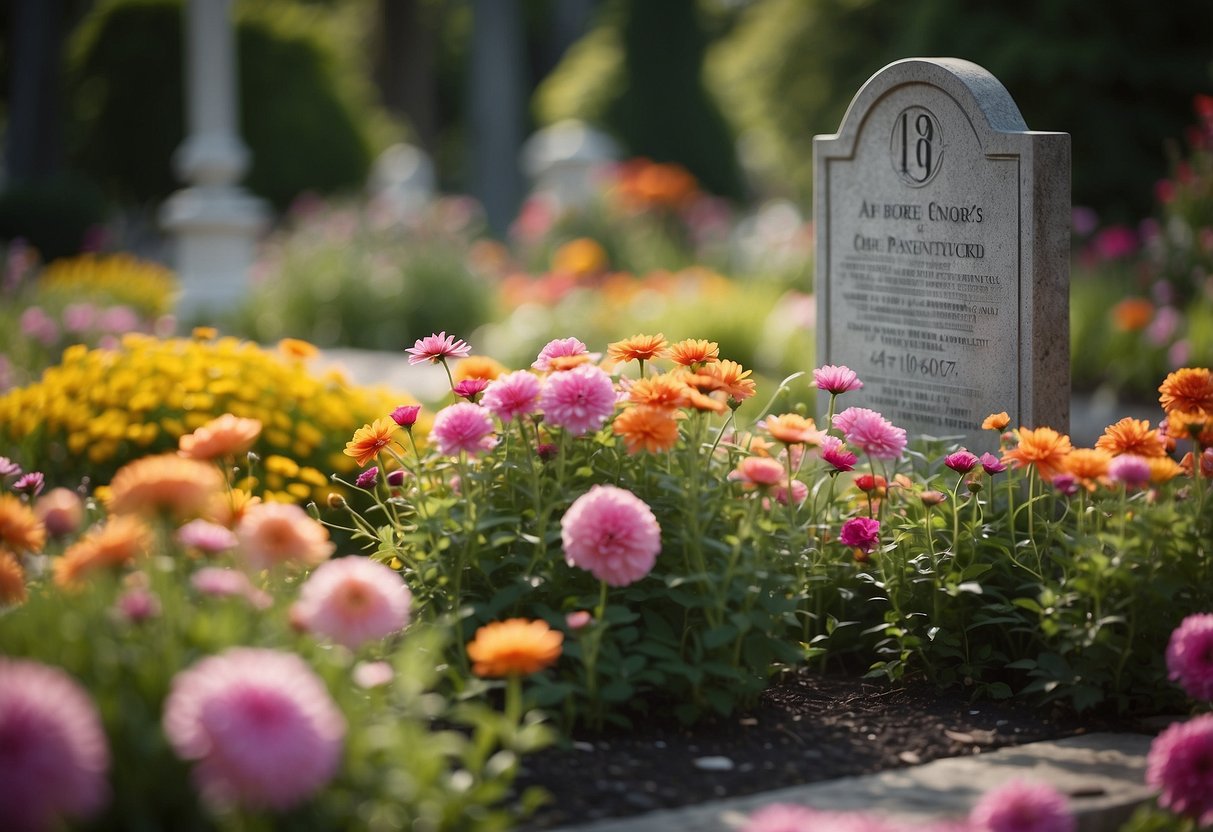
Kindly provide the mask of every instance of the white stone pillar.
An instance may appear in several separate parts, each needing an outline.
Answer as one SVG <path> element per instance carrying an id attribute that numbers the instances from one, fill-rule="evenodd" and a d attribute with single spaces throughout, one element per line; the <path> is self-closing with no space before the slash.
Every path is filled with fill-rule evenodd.
<path id="1" fill-rule="evenodd" d="M 175 266 L 183 288 L 178 311 L 183 320 L 230 310 L 245 297 L 257 236 L 268 219 L 268 207 L 237 184 L 249 166 L 249 153 L 238 134 L 237 67 L 234 34 L 230 16 L 230 0 L 188 0 L 184 10 L 187 137 L 174 155 L 174 168 L 189 186 L 173 195 L 162 208 L 161 223 L 175 235 Z"/>

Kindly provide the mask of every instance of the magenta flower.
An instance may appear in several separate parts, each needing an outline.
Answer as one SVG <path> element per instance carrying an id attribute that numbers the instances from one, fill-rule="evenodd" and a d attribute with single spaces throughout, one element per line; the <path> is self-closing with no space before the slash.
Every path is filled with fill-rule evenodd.
<path id="1" fill-rule="evenodd" d="M 233 802 L 251 808 L 290 809 L 308 799 L 332 779 L 341 761 L 346 722 L 319 676 L 296 654 L 267 649 L 237 647 L 203 659 L 176 675 L 164 706 L 162 725 L 173 751 L 183 760 L 196 761 L 194 777 L 205 800 L 217 804 Z"/>
<path id="2" fill-rule="evenodd" d="M 779 462 L 768 457 L 760 457 L 752 456 L 743 458 L 735 469 L 728 474 L 728 480 L 740 481 L 748 487 L 754 487 L 765 488 L 776 485 L 786 480 L 786 473 L 783 465 Z"/>
<path id="3" fill-rule="evenodd" d="M 823 439 L 821 445 L 821 458 L 828 463 L 838 472 L 848 472 L 853 470 L 857 461 L 857 456 L 846 448 L 843 442 L 836 437 L 827 435 Z"/>
<path id="4" fill-rule="evenodd" d="M 1155 738 L 1148 753 L 1146 779 L 1147 784 L 1160 790 L 1159 804 L 1179 814 L 1194 818 L 1200 826 L 1213 823 L 1213 714 L 1205 714 L 1181 723 L 1174 723 Z"/>
<path id="5" fill-rule="evenodd" d="M 412 356 L 408 359 L 410 365 L 422 364 L 428 361 L 432 363 L 444 362 L 447 358 L 460 357 L 465 357 L 470 354 L 471 346 L 462 340 L 458 340 L 453 336 L 448 336 L 444 331 L 416 340 L 414 347 L 404 350 Z"/>
<path id="6" fill-rule="evenodd" d="M 1188 615 L 1173 632 L 1166 649 L 1166 661 L 1169 679 L 1178 683 L 1191 698 L 1208 701 L 1213 700 L 1213 613 Z"/>
<path id="7" fill-rule="evenodd" d="M 22 475 L 12 484 L 12 489 L 17 492 L 26 493 L 32 496 L 36 496 L 41 493 L 44 488 L 45 483 L 44 476 L 41 472 L 30 472 Z"/>
<path id="8" fill-rule="evenodd" d="M 897 459 L 905 448 L 907 439 L 905 430 L 894 426 L 878 413 L 864 408 L 849 408 L 834 417 L 834 426 L 843 431 L 847 442 L 873 458 L 889 460 Z"/>
<path id="9" fill-rule="evenodd" d="M 394 409 L 390 415 L 390 417 L 399 427 L 410 428 L 416 423 L 421 407 L 418 405 L 402 405 Z"/>
<path id="10" fill-rule="evenodd" d="M 660 526 L 648 505 L 629 491 L 611 485 L 595 485 L 586 493 L 577 498 L 566 512 L 561 522 L 563 547 L 568 565 L 585 569 L 610 586 L 626 586 L 644 577 L 652 570 L 661 547 Z"/>
<path id="11" fill-rule="evenodd" d="M 177 530 L 176 535 L 178 542 L 185 546 L 197 549 L 206 554 L 215 554 L 235 548 L 238 544 L 238 539 L 234 532 L 224 526 L 198 518 L 191 521 L 182 526 Z"/>
<path id="12" fill-rule="evenodd" d="M 365 644 L 403 630 L 410 619 L 411 594 L 398 573 L 383 564 L 360 555 L 328 561 L 319 566 L 301 586 L 299 600 L 292 609 L 292 621 L 312 633 L 332 640 L 354 650 Z"/>
<path id="13" fill-rule="evenodd" d="M 484 392 L 489 385 L 489 380 L 478 378 L 469 378 L 456 383 L 452 389 L 456 396 L 469 400 L 474 402 L 477 396 Z"/>
<path id="14" fill-rule="evenodd" d="M 361 472 L 356 476 L 355 484 L 358 488 L 367 489 L 372 489 L 378 481 L 379 469 L 377 466 L 373 466 Z"/>
<path id="15" fill-rule="evenodd" d="M 944 462 L 947 467 L 961 474 L 966 474 L 975 468 L 980 461 L 978 457 L 965 449 L 960 450 L 946 456 Z"/>
<path id="16" fill-rule="evenodd" d="M 391 471 L 387 476 L 387 482 L 389 486 L 398 487 L 404 483 L 405 475 L 405 471 L 401 469 Z"/>
<path id="17" fill-rule="evenodd" d="M 970 821 L 973 827 L 981 832 L 1072 832 L 1076 827 L 1076 821 L 1063 796 L 1047 784 L 1013 780 L 985 794 L 974 807 L 970 815 Z"/>
<path id="18" fill-rule="evenodd" d="M 6 830 L 44 830 L 57 827 L 62 818 L 89 818 L 105 806 L 109 798 L 107 779 L 110 756 L 99 712 L 83 687 L 62 670 L 36 662 L 0 657 L 0 801 Z"/>
<path id="19" fill-rule="evenodd" d="M 272 598 L 265 592 L 253 586 L 245 573 L 233 569 L 216 567 L 204 567 L 191 575 L 190 582 L 194 589 L 203 595 L 219 598 L 236 597 L 244 599 L 255 609 L 266 609 L 272 605 Z"/>
<path id="20" fill-rule="evenodd" d="M 1079 484 L 1077 479 L 1074 475 L 1066 473 L 1061 473 L 1053 477 L 1051 484 L 1058 492 L 1067 497 L 1071 497 L 1077 494 L 1079 489 Z"/>
<path id="21" fill-rule="evenodd" d="M 987 452 L 982 454 L 979 460 L 985 472 L 991 476 L 1005 471 L 1007 467 L 1001 460 L 1001 459 L 993 454 Z"/>
<path id="22" fill-rule="evenodd" d="M 1108 479 L 1114 483 L 1123 483 L 1127 489 L 1141 488 L 1147 485 L 1150 479 L 1150 470 L 1148 462 L 1142 457 L 1130 454 L 1124 454 L 1114 458 L 1108 466 Z"/>
<path id="23" fill-rule="evenodd" d="M 538 377 L 528 371 L 520 370 L 503 375 L 490 384 L 481 402 L 482 406 L 504 423 L 514 419 L 528 416 L 538 411 L 542 383 Z"/>
<path id="24" fill-rule="evenodd" d="M 429 437 L 435 442 L 440 453 L 444 455 L 458 455 L 461 451 L 475 455 L 492 449 L 496 443 L 493 422 L 488 412 L 481 406 L 467 402 L 459 402 L 443 409 L 436 414 Z"/>
<path id="25" fill-rule="evenodd" d="M 857 517 L 847 520 L 842 526 L 839 537 L 839 541 L 846 546 L 857 548 L 866 553 L 873 551 L 879 543 L 879 536 L 880 524 L 878 520 L 866 517 Z"/>
<path id="26" fill-rule="evenodd" d="M 813 370 L 814 385 L 819 389 L 826 391 L 833 395 L 837 395 L 863 388 L 863 382 L 859 380 L 856 373 L 846 366 L 826 365 Z"/>
<path id="27" fill-rule="evenodd" d="M 8 458 L 0 456 L 0 479 L 21 476 L 22 470 L 19 465 Z"/>
<path id="28" fill-rule="evenodd" d="M 566 357 L 580 355 L 589 355 L 587 345 L 574 337 L 552 340 L 542 348 L 537 358 L 532 364 L 532 368 L 544 372 L 551 370 L 550 363 L 553 358 Z"/>
<path id="29" fill-rule="evenodd" d="M 540 395 L 540 406 L 547 424 L 562 428 L 576 437 L 599 429 L 614 411 L 616 399 L 613 385 L 609 376 L 600 368 L 590 365 L 582 365 L 570 370 L 555 374 L 549 378 Z"/>

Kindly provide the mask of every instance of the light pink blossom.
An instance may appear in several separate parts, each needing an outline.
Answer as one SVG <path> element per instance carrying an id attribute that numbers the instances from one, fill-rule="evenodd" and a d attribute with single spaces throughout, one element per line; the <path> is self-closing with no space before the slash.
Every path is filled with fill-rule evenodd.
<path id="1" fill-rule="evenodd" d="M 272 605 L 272 598 L 268 593 L 253 586 L 245 573 L 233 569 L 217 567 L 205 567 L 193 573 L 190 578 L 191 586 L 202 595 L 219 598 L 234 597 L 242 598 L 256 609 L 266 609 Z"/>
<path id="2" fill-rule="evenodd" d="M 447 334 L 443 331 L 415 341 L 415 346 L 404 351 L 410 354 L 409 362 L 410 366 L 428 362 L 437 363 L 448 358 L 465 357 L 470 354 L 471 347 L 465 342 Z"/>
<path id="3" fill-rule="evenodd" d="M 411 595 L 400 575 L 385 565 L 365 557 L 353 556 L 328 561 L 320 565 L 301 586 L 299 600 L 292 611 L 291 619 L 306 630 L 355 650 L 367 643 L 378 640 L 404 629 L 409 620 Z"/>
<path id="4" fill-rule="evenodd" d="M 478 405 L 467 402 L 459 402 L 443 409 L 436 414 L 431 430 L 430 435 L 442 455 L 458 455 L 461 451 L 476 455 L 492 449 L 496 443 L 493 423 L 488 411 Z"/>
<path id="5" fill-rule="evenodd" d="M 235 548 L 238 544 L 238 539 L 232 531 L 224 526 L 200 518 L 191 521 L 182 526 L 177 530 L 176 535 L 178 542 L 185 546 L 197 549 L 207 554 L 215 554 Z"/>
<path id="6" fill-rule="evenodd" d="M 1169 679 L 1178 683 L 1189 696 L 1197 700 L 1213 701 L 1213 613 L 1191 614 L 1173 631 L 1166 649 L 1166 661 Z"/>
<path id="7" fill-rule="evenodd" d="M 539 378 L 532 373 L 524 370 L 504 374 L 490 384 L 481 401 L 483 407 L 503 422 L 528 416 L 538 411 L 542 384 Z"/>
<path id="8" fill-rule="evenodd" d="M 765 488 L 776 485 L 786 480 L 786 471 L 781 463 L 768 457 L 760 457 L 753 456 L 743 458 L 734 470 L 728 474 L 728 479 L 742 482 L 748 487 L 754 487 Z"/>
<path id="9" fill-rule="evenodd" d="M 535 369 L 545 373 L 551 369 L 551 359 L 580 355 L 589 355 L 586 344 L 574 337 L 560 339 L 555 339 L 549 342 L 544 346 L 531 366 Z"/>
<path id="10" fill-rule="evenodd" d="M 894 460 L 900 456 L 907 443 L 905 430 L 895 426 L 878 413 L 864 408 L 849 408 L 834 417 L 834 426 L 843 431 L 847 442 L 875 459 Z"/>
<path id="11" fill-rule="evenodd" d="M 809 490 L 807 484 L 798 479 L 792 479 L 792 499 L 794 504 L 798 505 L 803 503 L 807 497 Z M 788 501 L 788 490 L 786 482 L 775 485 L 772 491 L 772 495 L 777 502 L 786 505 Z"/>
<path id="12" fill-rule="evenodd" d="M 859 380 L 856 373 L 846 366 L 827 365 L 813 370 L 814 385 L 820 389 L 836 395 L 857 390 L 863 388 L 863 382 Z"/>
<path id="13" fill-rule="evenodd" d="M 643 578 L 652 570 L 661 547 L 660 527 L 652 511 L 646 503 L 627 490 L 609 485 L 596 485 L 572 503 L 561 521 L 563 548 L 569 565 L 585 569 L 611 586 L 625 586 Z"/>
<path id="14" fill-rule="evenodd" d="M 259 570 L 285 564 L 297 564 L 305 566 L 314 566 L 330 557 L 336 547 L 330 542 L 327 529 L 296 504 L 264 502 L 250 505 L 235 529 L 241 555 L 250 569 Z"/>
<path id="15" fill-rule="evenodd" d="M 970 815 L 970 821 L 976 832 L 1072 832 L 1076 827 L 1076 820 L 1067 805 L 1065 797 L 1045 783 L 1013 780 L 985 794 L 974 807 Z"/>
<path id="16" fill-rule="evenodd" d="M 1147 756 L 1146 784 L 1160 790 L 1159 804 L 1179 814 L 1194 818 L 1202 826 L 1213 823 L 1213 714 L 1204 714 L 1188 721 L 1172 724 L 1154 739 Z"/>
<path id="17" fill-rule="evenodd" d="M 352 675 L 355 684 L 365 689 L 371 689 L 389 684 L 393 679 L 395 674 L 391 664 L 385 661 L 376 661 L 372 662 L 360 662 L 354 667 Z"/>
<path id="18" fill-rule="evenodd" d="M 572 435 L 577 436 L 600 429 L 614 411 L 616 399 L 614 387 L 609 376 L 600 368 L 590 365 L 582 365 L 570 370 L 553 375 L 547 381 L 540 395 L 540 406 L 547 424 L 562 428 Z"/>

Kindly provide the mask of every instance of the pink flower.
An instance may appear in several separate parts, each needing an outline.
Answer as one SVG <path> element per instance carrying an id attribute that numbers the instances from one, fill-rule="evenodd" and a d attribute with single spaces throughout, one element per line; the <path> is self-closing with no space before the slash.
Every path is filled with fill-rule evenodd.
<path id="1" fill-rule="evenodd" d="M 107 778 L 110 756 L 100 714 L 84 688 L 61 669 L 30 661 L 0 657 L 0 801 L 6 830 L 43 830 L 57 827 L 62 817 L 87 818 L 98 812 L 109 800 Z"/>
<path id="2" fill-rule="evenodd" d="M 1179 814 L 1194 818 L 1202 826 L 1213 822 L 1213 714 L 1205 714 L 1182 723 L 1174 723 L 1155 738 L 1148 753 L 1146 779 L 1147 784 L 1160 790 L 1159 804 Z"/>
<path id="3" fill-rule="evenodd" d="M 116 609 L 119 615 L 131 622 L 137 624 L 159 616 L 161 611 L 161 605 L 157 595 L 142 587 L 132 587 L 123 593 L 116 602 Z"/>
<path id="4" fill-rule="evenodd" d="M 844 523 L 840 531 L 839 540 L 843 545 L 860 549 L 865 553 L 870 553 L 879 543 L 879 534 L 880 524 L 878 520 L 866 517 L 856 517 L 848 520 Z"/>
<path id="5" fill-rule="evenodd" d="M 40 472 L 29 472 L 21 476 L 13 483 L 12 487 L 13 491 L 27 493 L 32 496 L 36 496 L 42 492 L 45 484 L 44 475 Z"/>
<path id="6" fill-rule="evenodd" d="M 847 442 L 873 458 L 891 460 L 896 459 L 900 456 L 906 445 L 906 430 L 894 426 L 878 413 L 865 408 L 852 407 L 834 416 L 834 426 L 843 432 Z"/>
<path id="7" fill-rule="evenodd" d="M 987 452 L 982 454 L 979 460 L 985 472 L 989 475 L 993 475 L 1005 471 L 1007 466 L 1001 459 L 993 454 Z"/>
<path id="8" fill-rule="evenodd" d="M 791 804 L 774 803 L 755 811 L 747 820 L 740 832 L 805 832 L 814 828 L 820 817 L 820 813 L 807 807 Z"/>
<path id="9" fill-rule="evenodd" d="M 804 502 L 808 495 L 808 487 L 804 482 L 794 479 L 792 482 L 792 498 L 794 503 L 798 505 Z M 776 484 L 772 491 L 772 495 L 777 502 L 786 505 L 788 501 L 788 491 L 786 483 Z"/>
<path id="10" fill-rule="evenodd" d="M 355 684 L 365 689 L 370 689 L 388 684 L 394 679 L 394 671 L 391 665 L 385 661 L 376 661 L 374 662 L 360 662 L 354 667 L 352 675 Z"/>
<path id="11" fill-rule="evenodd" d="M 359 488 L 371 490 L 376 484 L 378 480 L 379 470 L 378 466 L 372 466 L 364 471 L 360 472 L 355 480 L 355 485 Z"/>
<path id="12" fill-rule="evenodd" d="M 297 564 L 314 567 L 331 556 L 336 546 L 330 542 L 327 529 L 296 504 L 286 503 L 257 503 L 248 508 L 235 530 L 244 562 L 253 570 L 267 569 L 282 564 Z"/>
<path id="13" fill-rule="evenodd" d="M 838 472 L 845 472 L 852 471 L 857 461 L 856 455 L 848 450 L 842 441 L 836 437 L 827 435 L 823 439 L 821 445 L 821 458 L 831 465 Z"/>
<path id="14" fill-rule="evenodd" d="M 329 561 L 318 567 L 301 586 L 299 599 L 292 613 L 292 620 L 300 624 L 308 631 L 332 640 L 354 650 L 369 642 L 378 640 L 404 629 L 409 620 L 411 595 L 399 574 L 385 565 L 362 556 L 351 556 Z"/>
<path id="15" fill-rule="evenodd" d="M 389 486 L 398 487 L 404 484 L 405 477 L 405 471 L 401 469 L 391 471 L 387 476 L 387 482 Z"/>
<path id="16" fill-rule="evenodd" d="M 1147 485 L 1150 479 L 1150 470 L 1148 462 L 1142 457 L 1130 454 L 1124 454 L 1114 458 L 1108 467 L 1108 479 L 1115 483 L 1122 483 L 1129 489 L 1141 488 Z"/>
<path id="17" fill-rule="evenodd" d="M 177 530 L 176 535 L 178 542 L 185 546 L 197 549 L 206 554 L 215 554 L 235 548 L 238 544 L 238 540 L 235 534 L 224 526 L 201 519 L 195 519 L 182 526 Z"/>
<path id="18" fill-rule="evenodd" d="M 827 365 L 813 370 L 814 386 L 835 396 L 863 388 L 863 382 L 859 380 L 856 373 L 846 366 Z"/>
<path id="19" fill-rule="evenodd" d="M 1213 614 L 1191 614 L 1172 632 L 1166 651 L 1166 661 L 1169 679 L 1178 683 L 1190 697 L 1207 701 L 1213 700 Z"/>
<path id="20" fill-rule="evenodd" d="M 1052 486 L 1060 493 L 1065 496 L 1070 497 L 1078 493 L 1079 487 L 1078 480 L 1074 475 L 1066 473 L 1062 473 L 1053 477 L 1051 481 Z"/>
<path id="21" fill-rule="evenodd" d="M 580 630 L 587 626 L 592 622 L 593 618 L 592 614 L 586 610 L 577 610 L 566 615 L 565 620 L 566 625 L 569 630 L 574 631 Z"/>
<path id="22" fill-rule="evenodd" d="M 565 429 L 574 437 L 599 429 L 614 411 L 616 398 L 614 388 L 609 376 L 597 366 L 582 365 L 570 370 L 556 374 L 549 378 L 540 395 L 540 407 L 548 424 Z"/>
<path id="23" fill-rule="evenodd" d="M 455 395 L 474 402 L 477 396 L 484 392 L 489 385 L 490 381 L 480 378 L 469 378 L 456 383 L 452 389 Z"/>
<path id="24" fill-rule="evenodd" d="M 421 407 L 418 405 L 402 405 L 394 409 L 389 417 L 400 427 L 408 428 L 412 426 L 416 423 Z"/>
<path id="25" fill-rule="evenodd" d="M 1064 797 L 1047 784 L 1013 780 L 985 794 L 974 807 L 970 815 L 970 823 L 979 832 L 1073 832 L 1077 822 L 1068 807 Z"/>
<path id="26" fill-rule="evenodd" d="M 340 764 L 347 723 L 319 677 L 298 655 L 274 650 L 238 647 L 203 659 L 176 675 L 164 706 L 162 726 L 172 748 L 179 758 L 198 762 L 193 774 L 205 800 L 218 804 L 233 802 L 248 807 L 284 810 L 302 803 L 331 780 Z"/>
<path id="27" fill-rule="evenodd" d="M 558 339 L 553 340 L 544 346 L 531 366 L 535 369 L 545 373 L 550 370 L 550 363 L 553 358 L 566 357 L 580 355 L 589 355 L 587 346 L 577 338 L 571 336 L 570 338 Z"/>
<path id="28" fill-rule="evenodd" d="M 266 609 L 272 605 L 272 598 L 262 590 L 255 588 L 244 573 L 233 569 L 214 567 L 204 567 L 193 574 L 190 579 L 192 587 L 201 594 L 213 597 L 239 597 L 244 599 L 257 609 Z"/>
<path id="29" fill-rule="evenodd" d="M 965 474 L 972 470 L 977 466 L 980 460 L 977 456 L 965 449 L 962 449 L 954 453 L 946 456 L 944 462 L 947 467 L 961 474 Z"/>
<path id="30" fill-rule="evenodd" d="M 541 386 L 541 380 L 529 371 L 521 370 L 503 375 L 490 384 L 481 402 L 482 406 L 503 422 L 531 415 L 538 411 Z"/>
<path id="31" fill-rule="evenodd" d="M 728 479 L 741 481 L 748 487 L 755 487 L 764 488 L 776 485 L 786 480 L 786 473 L 783 465 L 774 459 L 767 457 L 756 457 L 752 456 L 743 458 L 735 469 L 728 474 Z"/>
<path id="32" fill-rule="evenodd" d="M 475 455 L 492 449 L 496 443 L 493 422 L 488 412 L 481 406 L 467 402 L 458 402 L 436 413 L 430 435 L 442 455 L 457 455 L 462 451 Z"/>
<path id="33" fill-rule="evenodd" d="M 453 357 L 465 357 L 470 354 L 471 346 L 462 340 L 458 340 L 453 336 L 447 336 L 444 331 L 416 340 L 414 347 L 404 350 L 412 356 L 408 359 L 410 365 L 422 364 L 426 362 L 437 363 Z"/>
<path id="34" fill-rule="evenodd" d="M 0 478 L 16 477 L 21 475 L 22 471 L 20 466 L 7 457 L 0 456 Z"/>
<path id="35" fill-rule="evenodd" d="M 588 570 L 597 578 L 612 586 L 625 586 L 643 578 L 652 570 L 661 547 L 660 527 L 649 506 L 629 491 L 611 485 L 596 485 L 572 503 L 561 521 L 563 547 L 568 564 Z"/>

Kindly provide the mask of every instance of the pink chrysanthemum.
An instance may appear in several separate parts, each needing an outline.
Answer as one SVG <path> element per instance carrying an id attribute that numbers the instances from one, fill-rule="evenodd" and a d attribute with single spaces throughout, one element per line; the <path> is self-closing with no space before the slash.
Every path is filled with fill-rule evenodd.
<path id="1" fill-rule="evenodd" d="M 437 363 L 448 358 L 462 358 L 470 355 L 471 347 L 466 342 L 457 339 L 453 336 L 448 336 L 445 331 L 416 340 L 414 347 L 404 350 L 410 354 L 409 362 L 410 366 L 428 362 Z"/>
<path id="2" fill-rule="evenodd" d="M 1170 679 L 1178 683 L 1191 698 L 1207 701 L 1213 700 L 1213 614 L 1191 614 L 1172 632 L 1166 651 L 1166 662 Z"/>
<path id="3" fill-rule="evenodd" d="M 533 373 L 523 370 L 506 374 L 493 381 L 487 389 L 481 402 L 482 406 L 504 423 L 514 419 L 528 416 L 538 411 L 542 383 Z"/>
<path id="4" fill-rule="evenodd" d="M 1077 824 L 1063 796 L 1047 784 L 1013 780 L 985 794 L 974 807 L 970 815 L 970 821 L 976 832 L 1073 832 Z"/>
<path id="5" fill-rule="evenodd" d="M 866 517 L 857 517 L 847 520 L 842 526 L 839 537 L 839 541 L 846 546 L 857 548 L 866 553 L 870 553 L 879 543 L 879 536 L 880 524 L 878 520 Z"/>
<path id="6" fill-rule="evenodd" d="M 252 808 L 288 809 L 302 803 L 330 781 L 340 764 L 346 723 L 320 677 L 297 655 L 269 649 L 235 648 L 204 659 L 176 675 L 164 707 L 163 729 L 174 751 L 181 759 L 195 761 L 194 777 L 205 800 L 215 804 L 235 803 Z"/>
<path id="7" fill-rule="evenodd" d="M 857 456 L 846 448 L 843 442 L 836 437 L 827 435 L 823 439 L 821 445 L 821 458 L 831 465 L 837 472 L 848 472 L 853 470 L 857 460 Z"/>
<path id="8" fill-rule="evenodd" d="M 253 586 L 246 575 L 242 572 L 232 569 L 217 567 L 204 567 L 191 575 L 190 582 L 194 589 L 204 595 L 218 598 L 237 597 L 245 599 L 256 609 L 266 609 L 272 605 L 272 598 L 268 593 Z"/>
<path id="9" fill-rule="evenodd" d="M 284 564 L 317 565 L 331 556 L 336 546 L 330 542 L 327 529 L 312 517 L 300 506 L 288 503 L 258 503 L 248 507 L 236 528 L 240 551 L 249 569 L 258 570 Z"/>
<path id="10" fill-rule="evenodd" d="M 5 830 L 42 830 L 55 828 L 58 820 L 65 817 L 88 818 L 104 807 L 109 797 L 106 775 L 110 760 L 107 743 L 98 710 L 84 689 L 62 670 L 31 661 L 0 658 L 0 806 Z"/>
<path id="11" fill-rule="evenodd" d="M 836 395 L 857 390 L 863 388 L 863 382 L 859 380 L 856 373 L 846 366 L 827 365 L 813 370 L 814 384 L 817 388 Z"/>
<path id="12" fill-rule="evenodd" d="M 652 511 L 646 503 L 627 490 L 608 485 L 596 485 L 572 503 L 561 522 L 563 548 L 569 565 L 585 569 L 611 586 L 625 586 L 643 578 L 652 570 L 661 547 L 660 527 Z"/>
<path id="13" fill-rule="evenodd" d="M 292 612 L 292 620 L 302 625 L 304 629 L 355 650 L 368 642 L 375 641 L 402 630 L 408 623 L 412 596 L 398 573 L 382 564 L 365 557 L 354 556 L 328 561 L 317 568 L 302 585 L 299 599 Z"/>
<path id="14" fill-rule="evenodd" d="M 728 479 L 740 481 L 748 487 L 766 488 L 786 481 L 786 472 L 782 463 L 772 458 L 751 456 L 743 458 L 735 469 L 728 474 Z"/>
<path id="15" fill-rule="evenodd" d="M 962 449 L 946 456 L 944 462 L 947 467 L 961 474 L 966 474 L 975 468 L 979 464 L 980 459 L 966 449 Z"/>
<path id="16" fill-rule="evenodd" d="M 1108 465 L 1108 479 L 1114 483 L 1123 483 L 1127 489 L 1137 489 L 1145 487 L 1150 482 L 1150 469 L 1149 464 L 1145 458 L 1130 454 L 1124 454 L 1114 458 Z"/>
<path id="17" fill-rule="evenodd" d="M 552 359 L 583 355 L 589 356 L 588 349 L 585 343 L 574 337 L 555 339 L 549 342 L 544 346 L 531 366 L 535 369 L 547 373 L 551 368 Z"/>
<path id="18" fill-rule="evenodd" d="M 599 368 L 591 365 L 584 365 L 554 375 L 549 378 L 540 395 L 540 406 L 547 424 L 562 428 L 575 437 L 602 427 L 615 408 L 616 398 L 614 387 L 609 376 Z"/>
<path id="19" fill-rule="evenodd" d="M 462 451 L 473 455 L 482 453 L 492 449 L 496 443 L 493 423 L 488 411 L 478 405 L 467 402 L 459 402 L 443 409 L 436 414 L 430 433 L 430 439 L 434 441 L 440 453 L 444 455 L 457 455 Z"/>
<path id="20" fill-rule="evenodd" d="M 900 456 L 907 443 L 905 430 L 894 426 L 877 412 L 862 408 L 849 408 L 834 417 L 834 425 L 844 432 L 846 441 L 866 454 L 876 459 L 893 460 Z"/>
<path id="21" fill-rule="evenodd" d="M 206 554 L 215 554 L 235 548 L 238 544 L 238 540 L 235 534 L 227 527 L 202 519 L 195 519 L 182 526 L 177 530 L 176 535 L 178 542 L 185 546 L 196 549 Z"/>
<path id="22" fill-rule="evenodd" d="M 1156 737 L 1147 756 L 1146 784 L 1160 790 L 1159 804 L 1179 814 L 1194 818 L 1202 826 L 1213 822 L 1213 714 L 1205 714 L 1186 722 L 1173 724 Z"/>

